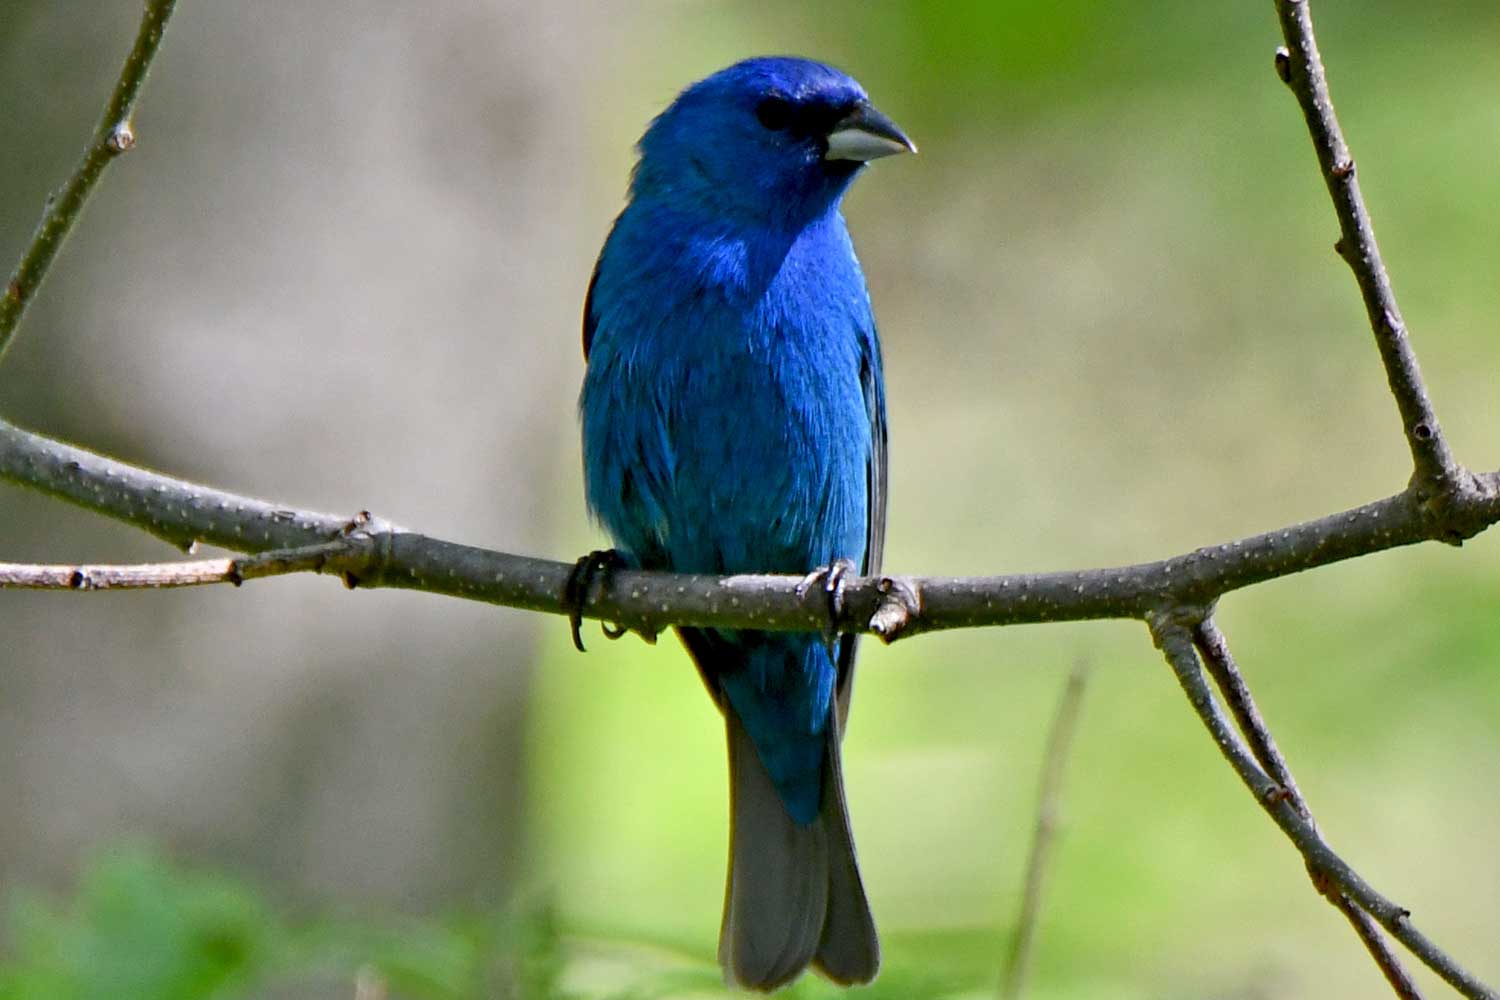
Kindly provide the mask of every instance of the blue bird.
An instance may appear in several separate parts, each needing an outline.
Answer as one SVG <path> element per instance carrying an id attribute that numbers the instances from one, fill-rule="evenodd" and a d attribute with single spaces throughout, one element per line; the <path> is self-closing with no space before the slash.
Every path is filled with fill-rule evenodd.
<path id="1" fill-rule="evenodd" d="M 821 566 L 832 585 L 842 565 L 878 572 L 884 535 L 887 441 L 881 359 L 869 296 L 840 207 L 841 197 L 867 160 L 916 149 L 894 122 L 875 109 L 857 82 L 826 64 L 780 56 L 739 62 L 687 88 L 646 128 L 625 206 L 606 239 L 589 286 L 582 327 L 586 372 L 580 403 L 587 502 L 615 543 L 617 562 L 637 568 L 705 573 L 804 573 Z M 852 844 L 840 767 L 840 741 L 849 708 L 856 642 L 852 636 L 682 628 L 678 632 L 726 723 L 731 810 L 730 858 L 719 957 L 728 978 L 746 987 L 771 991 L 812 966 L 838 983 L 868 983 L 879 969 L 879 946 Z"/>

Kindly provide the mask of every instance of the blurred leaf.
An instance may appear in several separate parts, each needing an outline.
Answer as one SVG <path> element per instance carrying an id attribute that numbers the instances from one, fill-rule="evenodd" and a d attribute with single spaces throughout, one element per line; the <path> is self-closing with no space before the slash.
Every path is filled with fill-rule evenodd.
<path id="1" fill-rule="evenodd" d="M 179 1000 L 240 995 L 264 964 L 274 927 L 261 903 L 247 890 L 221 877 L 174 870 L 142 849 L 132 848 L 105 854 L 90 868 L 71 907 L 59 908 L 37 895 L 18 898 L 12 912 L 15 958 L 0 967 L 0 996 L 10 1000 L 104 1000 Z"/>
<path id="2" fill-rule="evenodd" d="M 227 1000 L 271 989 L 353 996 L 356 978 L 378 983 L 388 1000 L 485 1000 L 561 998 L 556 985 L 562 965 L 556 921 L 548 906 L 531 906 L 503 914 L 441 919 L 329 916 L 299 925 L 289 924 L 250 888 L 224 876 L 182 869 L 143 847 L 130 847 L 102 853 L 89 865 L 72 900 L 65 904 L 34 893 L 16 892 L 11 900 L 8 954 L 0 962 L 0 1000 Z"/>

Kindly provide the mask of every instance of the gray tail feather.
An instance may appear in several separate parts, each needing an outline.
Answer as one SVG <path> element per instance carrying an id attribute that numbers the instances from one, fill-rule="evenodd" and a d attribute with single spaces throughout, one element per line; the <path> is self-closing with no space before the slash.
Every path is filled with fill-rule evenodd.
<path id="1" fill-rule="evenodd" d="M 872 981 L 879 967 L 879 948 L 874 925 L 858 870 L 845 803 L 839 763 L 837 721 L 830 725 L 820 812 L 812 824 L 798 825 L 788 814 L 747 732 L 727 702 L 724 707 L 729 753 L 731 801 L 730 860 L 718 958 L 728 978 L 744 987 L 768 992 L 789 982 L 811 964 L 840 985 Z"/>
<path id="2" fill-rule="evenodd" d="M 840 750 L 841 734 L 838 716 L 835 712 L 830 723 L 823 792 L 817 824 L 826 830 L 829 890 L 822 932 L 813 965 L 833 982 L 843 985 L 861 984 L 873 981 L 879 969 L 880 950 L 875 926 L 860 874 L 844 794 Z"/>

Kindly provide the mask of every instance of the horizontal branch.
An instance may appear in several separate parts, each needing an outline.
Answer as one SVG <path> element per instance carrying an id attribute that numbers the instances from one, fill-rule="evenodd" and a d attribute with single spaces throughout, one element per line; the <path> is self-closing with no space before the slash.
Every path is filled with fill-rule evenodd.
<path id="1" fill-rule="evenodd" d="M 1223 594 L 1252 584 L 1384 550 L 1430 540 L 1460 542 L 1500 520 L 1500 473 L 1463 476 L 1437 497 L 1413 489 L 1337 514 L 1154 562 L 1102 569 L 983 577 L 868 578 L 849 581 L 839 631 L 870 631 L 885 639 L 943 629 L 1073 620 L 1145 618 L 1157 610 L 1186 606 L 1207 608 Z M 184 549 L 199 541 L 242 552 L 285 550 L 338 542 L 337 556 L 302 568 L 336 574 L 360 586 L 408 588 L 540 612 L 568 613 L 563 594 L 573 564 L 497 552 L 427 537 L 372 518 L 357 519 L 301 510 L 161 475 L 29 432 L 0 420 L 0 477 L 137 526 Z M 813 631 L 826 625 L 827 603 L 793 576 L 753 575 L 723 577 L 619 570 L 603 576 L 592 587 L 582 613 L 651 634 L 669 625 Z"/>
<path id="2" fill-rule="evenodd" d="M 0 588 L 11 589 L 68 590 L 161 589 L 231 581 L 234 559 L 213 559 L 196 561 L 129 565 L 48 565 L 0 563 Z"/>
<path id="3" fill-rule="evenodd" d="M 108 164 L 117 156 L 135 146 L 135 136 L 131 120 L 140 90 L 155 56 L 176 0 L 148 0 L 134 43 L 81 161 L 63 187 L 49 198 L 30 242 L 0 296 L 0 357 L 4 354 L 24 313 Z"/>
<path id="4" fill-rule="evenodd" d="M 340 539 L 336 541 L 295 549 L 270 551 L 240 558 L 221 558 L 127 565 L 85 564 L 52 565 L 0 563 L 0 589 L 72 590 L 76 591 L 166 589 L 225 583 L 237 586 L 248 580 L 301 572 L 347 572 L 343 559 L 360 566 L 364 561 L 360 542 Z M 360 521 L 350 523 L 351 533 L 358 528 Z"/>

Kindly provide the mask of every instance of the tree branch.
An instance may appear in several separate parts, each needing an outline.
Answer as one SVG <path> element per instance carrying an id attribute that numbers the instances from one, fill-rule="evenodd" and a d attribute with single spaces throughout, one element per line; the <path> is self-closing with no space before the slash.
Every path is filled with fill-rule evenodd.
<path id="1" fill-rule="evenodd" d="M 1422 497 L 1415 488 L 1349 511 L 1150 563 L 1075 571 L 979 577 L 869 578 L 849 581 L 839 631 L 869 631 L 887 641 L 924 632 L 958 628 L 1074 620 L 1147 617 L 1163 608 L 1211 606 L 1222 594 L 1267 580 L 1417 542 L 1469 537 L 1500 520 L 1500 472 L 1451 482 L 1438 497 Z M 242 496 L 140 469 L 0 422 L 0 477 L 141 528 L 184 549 L 199 541 L 246 553 L 301 548 L 349 536 L 350 519 Z M 350 551 L 341 557 L 339 573 L 352 575 L 361 587 L 400 587 L 560 615 L 570 611 L 561 597 L 573 564 L 479 549 L 407 531 L 366 515 Z M 669 625 L 776 630 L 817 630 L 827 624 L 827 604 L 814 592 L 798 593 L 798 576 L 750 575 L 724 577 L 619 570 L 601 577 L 588 593 L 582 614 L 651 634 Z"/>
<path id="2" fill-rule="evenodd" d="M 351 521 L 349 537 L 331 542 L 294 549 L 274 550 L 242 558 L 223 558 L 129 565 L 77 564 L 55 565 L 0 563 L 0 589 L 72 590 L 77 591 L 153 589 L 165 589 L 225 583 L 237 586 L 248 580 L 301 572 L 352 574 L 353 567 L 361 567 L 368 561 L 365 550 L 371 536 L 357 536 L 359 521 Z"/>
<path id="3" fill-rule="evenodd" d="M 1279 786 L 1287 801 L 1316 829 L 1311 811 L 1254 700 L 1222 633 L 1212 618 L 1206 618 L 1193 628 L 1193 639 L 1202 661 L 1215 681 L 1240 730 L 1261 767 Z M 1309 868 L 1309 875 L 1315 888 L 1346 917 L 1397 995 L 1405 1000 L 1421 1000 L 1421 994 L 1414 981 L 1390 947 L 1373 919 L 1317 872 Z"/>
<path id="4" fill-rule="evenodd" d="M 1214 679 L 1260 766 L 1280 787 L 1287 800 L 1311 823 L 1312 817 L 1304 799 L 1249 690 L 1227 645 L 1227 641 L 1210 616 L 1197 623 L 1193 629 L 1194 642 L 1210 674 Z"/>
<path id="5" fill-rule="evenodd" d="M 1409 972 L 1402 963 L 1376 921 L 1352 900 L 1340 893 L 1335 893 L 1324 895 L 1348 920 L 1368 952 L 1397 997 L 1403 1000 L 1423 1000 L 1424 995 Z"/>
<path id="6" fill-rule="evenodd" d="M 1324 840 L 1313 822 L 1294 805 L 1286 788 L 1265 774 L 1217 702 L 1202 674 L 1193 632 L 1208 617 L 1196 609 L 1184 609 L 1177 613 L 1152 616 L 1150 623 L 1153 638 L 1175 672 L 1191 704 L 1222 753 L 1263 808 L 1298 849 L 1321 892 L 1327 894 L 1321 883 L 1328 883 L 1372 917 L 1415 956 L 1470 1000 L 1500 1000 L 1500 995 L 1475 977 L 1412 925 L 1409 911 L 1384 897 L 1347 864 Z"/>
<path id="7" fill-rule="evenodd" d="M 1375 239 L 1373 225 L 1360 190 L 1355 165 L 1334 110 L 1307 0 L 1277 0 L 1276 7 L 1286 47 L 1277 52 L 1277 73 L 1298 97 L 1343 234 L 1335 247 L 1354 272 L 1401 417 L 1414 465 L 1412 482 L 1421 489 L 1436 489 L 1462 472 L 1452 454 L 1426 390 L 1422 375 Z"/>
<path id="8" fill-rule="evenodd" d="M 0 358 L 5 353 L 24 314 L 106 167 L 116 156 L 133 148 L 135 141 L 132 118 L 137 98 L 156 54 L 176 0 L 147 0 L 135 42 L 80 163 L 62 189 L 49 197 L 40 222 L 0 298 Z"/>

